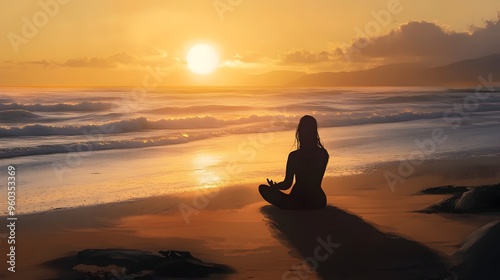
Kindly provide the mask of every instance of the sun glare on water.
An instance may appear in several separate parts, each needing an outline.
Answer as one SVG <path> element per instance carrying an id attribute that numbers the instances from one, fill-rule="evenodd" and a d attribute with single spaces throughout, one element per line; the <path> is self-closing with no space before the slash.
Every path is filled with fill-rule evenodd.
<path id="1" fill-rule="evenodd" d="M 205 75 L 213 72 L 217 68 L 218 64 L 218 54 L 212 46 L 205 44 L 199 44 L 192 47 L 189 51 L 186 58 L 188 65 L 188 67 L 193 73 Z"/>

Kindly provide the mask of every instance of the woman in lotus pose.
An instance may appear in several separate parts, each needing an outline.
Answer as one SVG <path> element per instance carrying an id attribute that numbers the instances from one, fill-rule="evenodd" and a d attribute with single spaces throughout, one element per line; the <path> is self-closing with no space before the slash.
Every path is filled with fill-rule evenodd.
<path id="1" fill-rule="evenodd" d="M 328 153 L 322 144 L 317 129 L 317 123 L 314 117 L 307 115 L 301 118 L 296 133 L 296 143 L 297 149 L 289 154 L 286 167 L 286 175 L 283 182 L 277 183 L 267 179 L 268 185 L 259 185 L 259 191 L 263 198 L 270 203 L 282 209 L 293 210 L 307 210 L 320 209 L 326 207 L 326 196 L 321 187 L 321 184 L 329 158 Z M 295 177 L 295 184 L 289 194 L 284 193 L 280 190 L 287 190 L 292 186 L 294 175 Z"/>

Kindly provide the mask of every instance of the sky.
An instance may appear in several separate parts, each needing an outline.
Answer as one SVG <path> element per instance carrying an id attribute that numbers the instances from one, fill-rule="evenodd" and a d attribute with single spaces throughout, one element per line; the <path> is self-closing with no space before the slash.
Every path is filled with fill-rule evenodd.
<path id="1" fill-rule="evenodd" d="M 306 73 L 350 71 L 371 68 L 383 64 L 415 62 L 433 66 L 443 65 L 464 59 L 479 57 L 500 52 L 500 0 L 314 0 L 284 0 L 262 1 L 238 0 L 145 0 L 141 1 L 123 0 L 28 0 L 18 1 L 0 0 L 0 35 L 0 86 L 133 86 L 144 82 L 146 76 L 162 77 L 155 80 L 161 85 L 175 85 L 175 80 L 192 81 L 213 79 L 221 83 L 238 75 L 259 74 L 277 70 L 301 71 Z M 186 56 L 190 48 L 200 43 L 209 44 L 218 53 L 219 65 L 211 75 L 201 76 L 191 72 L 187 66 Z"/>

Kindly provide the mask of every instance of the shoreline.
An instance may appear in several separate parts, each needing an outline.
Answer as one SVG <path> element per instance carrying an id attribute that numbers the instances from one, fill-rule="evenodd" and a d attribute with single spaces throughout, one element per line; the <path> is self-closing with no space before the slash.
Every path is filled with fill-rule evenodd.
<path id="1" fill-rule="evenodd" d="M 402 193 L 407 194 L 415 193 L 424 188 L 453 184 L 453 182 L 462 182 L 466 184 L 469 180 L 473 186 L 478 179 L 492 177 L 496 177 L 500 178 L 500 155 L 493 155 L 460 159 L 426 160 L 422 165 L 414 166 L 415 169 L 408 178 L 402 176 L 398 170 L 400 162 L 387 163 L 374 169 L 360 174 L 346 175 L 325 175 L 323 182 L 323 189 L 326 194 L 336 195 L 338 190 L 330 191 L 330 184 L 334 188 L 339 188 L 335 184 L 335 180 L 341 180 L 363 176 L 367 176 L 372 178 L 376 178 L 376 184 L 379 186 L 385 185 L 386 190 L 392 194 L 389 195 Z M 16 216 L 21 217 L 31 215 L 36 215 L 87 208 L 111 206 L 132 203 L 150 199 L 157 199 L 175 197 L 186 197 L 195 196 L 204 188 L 194 188 L 192 189 L 183 189 L 177 190 L 173 189 L 170 193 L 129 199 L 106 203 L 100 203 L 70 207 L 61 207 L 42 211 L 17 214 Z M 405 182 L 398 182 L 394 190 L 390 187 L 384 172 L 389 172 L 410 181 L 416 177 L 425 176 L 434 176 L 437 181 L 428 183 L 433 185 L 417 185 Z M 245 187 L 257 186 L 265 182 L 265 178 L 259 182 L 256 181 L 252 183 L 246 182 L 238 184 Z M 217 191 L 228 188 L 233 188 L 238 186 L 228 185 L 208 189 Z M 1 214 L 0 219 L 8 217 L 6 214 Z M 340 190 L 345 191 L 341 186 Z M 445 165 L 445 169 L 441 168 Z"/>

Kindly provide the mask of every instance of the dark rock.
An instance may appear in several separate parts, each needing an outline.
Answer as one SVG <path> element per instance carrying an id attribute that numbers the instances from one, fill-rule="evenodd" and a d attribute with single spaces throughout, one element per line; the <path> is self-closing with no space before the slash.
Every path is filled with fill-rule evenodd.
<path id="1" fill-rule="evenodd" d="M 492 280 L 500 279 L 500 219 L 484 226 L 465 238 L 458 251 L 452 255 L 452 260 L 456 267 L 456 272 L 458 276 L 458 280 L 473 279 Z"/>
<path id="2" fill-rule="evenodd" d="M 419 210 L 418 212 L 431 214 L 429 213 L 455 213 L 456 211 L 455 207 L 456 203 L 460 198 L 463 195 L 460 193 L 461 194 L 456 194 L 450 198 L 448 198 L 441 200 L 434 204 L 422 210 Z"/>
<path id="3" fill-rule="evenodd" d="M 129 279 L 151 279 L 155 275 L 167 277 L 192 278 L 198 278 L 207 277 L 211 274 L 227 274 L 235 271 L 228 266 L 214 263 L 205 262 L 192 256 L 190 252 L 169 250 L 156 253 L 138 250 L 124 249 L 88 249 L 79 252 L 78 257 L 79 265 L 74 268 L 80 270 L 82 275 L 85 275 L 85 279 L 115 279 L 116 275 L 123 274 L 122 278 Z M 102 267 L 107 269 L 95 271 L 82 269 L 81 265 Z"/>
<path id="4" fill-rule="evenodd" d="M 455 194 L 459 193 L 461 194 L 471 189 L 471 187 L 459 186 L 447 185 L 449 186 L 444 186 L 428 188 L 423 190 L 418 193 L 422 194 Z"/>
<path id="5" fill-rule="evenodd" d="M 145 270 L 152 270 L 162 262 L 166 260 L 162 255 L 140 250 L 116 249 L 88 249 L 81 251 L 77 254 L 79 263 L 87 265 L 95 265 L 101 267 L 115 265 L 119 267 L 124 267 L 131 272 L 135 272 Z"/>
<path id="6" fill-rule="evenodd" d="M 456 194 L 450 198 L 444 199 L 418 212 L 425 213 L 468 213 L 491 212 L 500 212 L 500 184 L 496 185 L 489 185 L 473 187 L 463 193 L 457 190 L 456 192 L 448 188 L 448 186 L 441 190 Z M 464 187 L 458 187 L 460 191 Z"/>
<path id="7" fill-rule="evenodd" d="M 496 211 L 500 211 L 500 183 L 499 185 L 479 187 L 471 189 L 471 190 L 464 193 L 456 203 L 455 207 L 457 211 L 464 212 L 481 212 Z"/>

